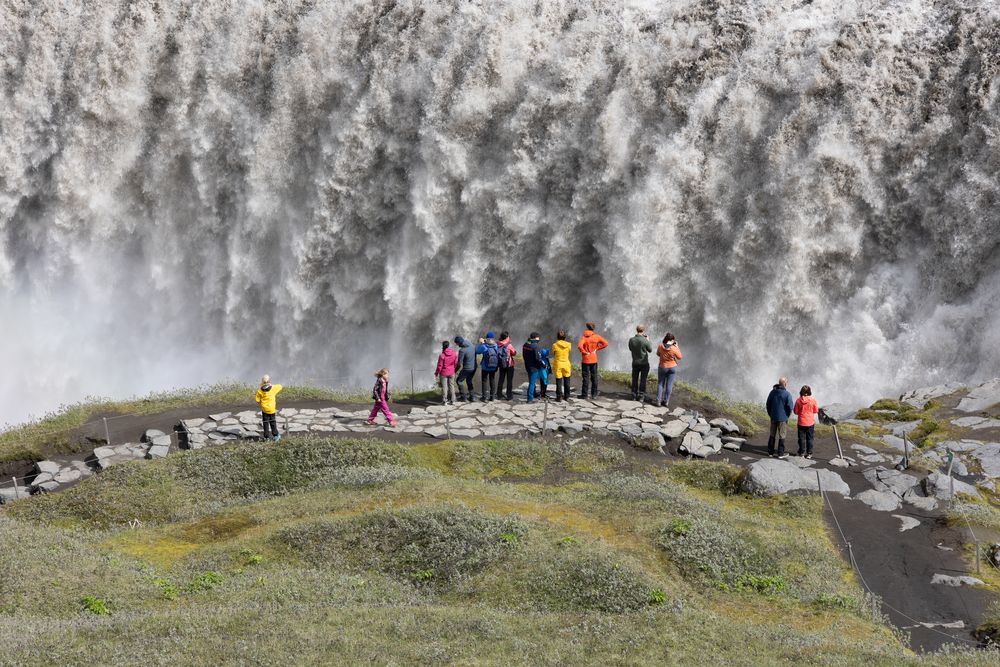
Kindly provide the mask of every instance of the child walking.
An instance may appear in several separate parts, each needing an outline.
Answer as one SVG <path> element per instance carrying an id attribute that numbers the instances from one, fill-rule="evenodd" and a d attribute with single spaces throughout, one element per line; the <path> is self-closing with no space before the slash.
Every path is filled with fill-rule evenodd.
<path id="1" fill-rule="evenodd" d="M 803 456 L 807 459 L 812 459 L 813 449 L 815 419 L 819 409 L 816 399 L 812 397 L 811 387 L 804 385 L 800 390 L 800 397 L 794 402 L 793 413 L 797 416 L 798 456 Z"/>
<path id="2" fill-rule="evenodd" d="M 388 407 L 388 402 L 391 398 L 391 394 L 389 388 L 389 372 L 387 368 L 382 368 L 375 374 L 376 380 L 372 393 L 374 404 L 366 423 L 369 425 L 374 425 L 376 417 L 380 411 L 385 415 L 389 426 L 395 426 L 396 423 L 393 416 Z"/>

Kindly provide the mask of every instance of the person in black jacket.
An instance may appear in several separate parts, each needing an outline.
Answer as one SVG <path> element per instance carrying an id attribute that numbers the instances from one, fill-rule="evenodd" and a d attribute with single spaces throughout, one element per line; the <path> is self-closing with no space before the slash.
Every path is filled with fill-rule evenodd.
<path id="1" fill-rule="evenodd" d="M 535 390 L 541 376 L 541 372 L 544 366 L 544 362 L 541 356 L 541 349 L 539 343 L 540 335 L 536 332 L 532 332 L 522 348 L 522 356 L 525 369 L 529 377 L 527 391 L 527 402 L 530 403 L 535 400 Z"/>
<path id="2" fill-rule="evenodd" d="M 473 381 L 476 370 L 476 353 L 472 343 L 461 336 L 455 336 L 454 341 L 458 348 L 456 365 L 457 375 L 456 383 L 459 395 L 458 401 L 467 400 L 470 402 L 474 402 L 474 385 Z M 468 390 L 467 397 L 463 387 L 463 382 L 465 382 Z"/>
<path id="3" fill-rule="evenodd" d="M 766 407 L 770 420 L 770 428 L 768 444 L 768 456 L 775 457 L 775 438 L 778 438 L 777 458 L 782 459 L 789 458 L 785 451 L 785 441 L 787 433 L 787 423 L 793 411 L 793 405 L 791 395 L 787 390 L 788 378 L 781 377 L 771 390 L 767 398 Z"/>

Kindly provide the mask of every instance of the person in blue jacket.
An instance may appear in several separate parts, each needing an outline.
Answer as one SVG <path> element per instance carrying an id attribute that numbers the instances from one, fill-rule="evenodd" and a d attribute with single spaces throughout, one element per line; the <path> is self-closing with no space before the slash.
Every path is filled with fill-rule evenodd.
<path id="1" fill-rule="evenodd" d="M 480 338 L 480 342 L 475 351 L 480 356 L 481 378 L 481 402 L 491 401 L 495 400 L 497 372 L 500 367 L 500 357 L 502 353 L 496 343 L 494 333 L 490 330 L 484 339 Z M 489 393 L 487 396 L 487 382 L 489 386 Z"/>
<path id="2" fill-rule="evenodd" d="M 541 348 L 539 343 L 540 335 L 536 332 L 532 332 L 522 348 L 522 357 L 525 369 L 529 376 L 526 397 L 528 403 L 534 402 L 535 398 L 535 391 L 538 381 L 540 380 L 543 363 L 541 357 Z"/>
<path id="3" fill-rule="evenodd" d="M 458 401 L 466 400 L 470 402 L 474 401 L 474 385 L 473 381 L 476 369 L 476 353 L 472 343 L 461 336 L 455 336 L 454 341 L 458 348 L 456 365 L 457 375 Z M 463 387 L 463 381 L 467 388 L 467 394 Z"/>
<path id="4" fill-rule="evenodd" d="M 770 419 L 770 428 L 768 444 L 768 453 L 769 457 L 775 457 L 775 439 L 777 435 L 777 458 L 782 459 L 789 458 L 785 451 L 785 441 L 787 433 L 787 423 L 793 411 L 793 404 L 791 394 L 787 390 L 788 379 L 781 376 L 768 395 L 766 403 L 766 409 Z"/>
<path id="5" fill-rule="evenodd" d="M 542 364 L 539 374 L 539 380 L 540 384 L 539 389 L 540 397 L 544 399 L 547 398 L 547 391 L 548 377 L 551 370 L 550 351 L 548 348 L 543 348 L 539 350 L 539 357 Z"/>

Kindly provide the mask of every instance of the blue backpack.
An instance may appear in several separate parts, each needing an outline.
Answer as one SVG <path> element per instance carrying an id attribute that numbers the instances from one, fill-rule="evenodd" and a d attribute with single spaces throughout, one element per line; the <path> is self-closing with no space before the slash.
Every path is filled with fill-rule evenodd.
<path id="1" fill-rule="evenodd" d="M 483 369 L 489 371 L 494 371 L 499 367 L 501 355 L 499 349 L 496 345 L 487 345 L 483 354 Z"/>
<path id="2" fill-rule="evenodd" d="M 499 364 L 499 368 L 506 369 L 512 367 L 511 359 L 510 354 L 510 343 L 508 343 L 501 348 L 500 347 Z"/>

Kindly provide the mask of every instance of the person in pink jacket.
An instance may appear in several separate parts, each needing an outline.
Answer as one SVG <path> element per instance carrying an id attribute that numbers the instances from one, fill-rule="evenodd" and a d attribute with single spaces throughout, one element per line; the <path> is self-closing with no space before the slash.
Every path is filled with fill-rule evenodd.
<path id="1" fill-rule="evenodd" d="M 819 410 L 816 399 L 812 397 L 811 388 L 807 385 L 803 385 L 800 391 L 800 395 L 793 407 L 793 413 L 797 416 L 798 456 L 803 456 L 807 459 L 812 459 L 815 420 Z"/>
<path id="2" fill-rule="evenodd" d="M 450 343 L 447 339 L 441 342 L 442 350 L 438 358 L 435 372 L 435 376 L 442 390 L 442 404 L 453 404 L 455 397 L 455 386 L 454 379 L 456 370 L 457 356 L 456 352 L 450 348 Z"/>
<path id="3" fill-rule="evenodd" d="M 391 398 L 391 394 L 389 388 L 389 372 L 387 368 L 382 368 L 375 374 L 376 380 L 372 393 L 374 404 L 366 423 L 374 426 L 376 417 L 381 411 L 385 416 L 390 427 L 395 427 L 396 423 L 393 416 L 388 407 L 388 402 Z"/>

